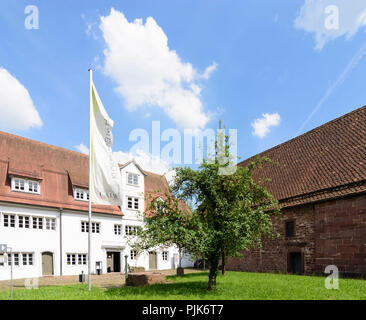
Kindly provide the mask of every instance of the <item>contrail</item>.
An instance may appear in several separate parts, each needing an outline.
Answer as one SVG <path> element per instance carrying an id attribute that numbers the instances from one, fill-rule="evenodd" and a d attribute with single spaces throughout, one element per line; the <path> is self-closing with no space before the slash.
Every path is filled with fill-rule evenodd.
<path id="1" fill-rule="evenodd" d="M 338 78 L 328 89 L 325 94 L 317 105 L 311 113 L 303 123 L 295 135 L 299 135 L 302 131 L 305 126 L 311 119 L 314 115 L 325 102 L 332 93 L 343 83 L 349 72 L 351 72 L 353 68 L 354 69 L 364 56 L 366 53 L 366 42 L 358 51 L 353 57 L 348 64 L 345 69 Z"/>

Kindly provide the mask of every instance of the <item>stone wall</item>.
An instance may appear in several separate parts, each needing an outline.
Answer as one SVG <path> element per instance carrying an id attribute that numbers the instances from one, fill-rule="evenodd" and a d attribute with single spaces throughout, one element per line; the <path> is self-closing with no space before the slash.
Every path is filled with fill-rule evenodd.
<path id="1" fill-rule="evenodd" d="M 229 259 L 226 269 L 254 272 L 278 272 L 285 273 L 289 271 L 288 258 L 290 252 L 302 252 L 303 274 L 323 273 L 326 265 L 336 265 L 340 272 L 351 274 L 366 274 L 366 194 L 314 204 L 310 204 L 282 210 L 280 214 L 272 218 L 273 225 L 279 234 L 278 238 L 264 240 L 262 249 L 243 252 L 243 257 Z M 292 219 L 295 223 L 295 235 L 289 239 L 285 235 L 285 223 L 285 222 Z"/>
<path id="2" fill-rule="evenodd" d="M 323 271 L 327 265 L 336 265 L 340 272 L 347 274 L 366 274 L 366 195 L 359 195 L 361 196 L 352 197 L 320 203 L 316 207 L 316 222 L 315 226 L 316 240 L 316 247 L 315 262 L 317 271 Z"/>

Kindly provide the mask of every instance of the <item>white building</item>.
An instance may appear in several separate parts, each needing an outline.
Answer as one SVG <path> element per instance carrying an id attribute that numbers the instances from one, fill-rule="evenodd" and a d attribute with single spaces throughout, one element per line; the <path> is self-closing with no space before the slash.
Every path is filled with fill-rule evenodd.
<path id="1" fill-rule="evenodd" d="M 12 248 L 13 256 L 8 255 L 6 263 L 0 263 L 0 280 L 10 279 L 10 265 L 13 258 L 13 278 L 31 278 L 46 275 L 70 275 L 87 273 L 88 223 L 88 157 L 83 154 L 6 133 L 0 131 L 0 244 L 6 244 Z M 164 250 L 157 249 L 151 252 L 138 254 L 130 248 L 127 242 L 127 236 L 133 234 L 137 227 L 143 227 L 147 193 L 158 196 L 169 189 L 165 177 L 142 170 L 136 162 L 132 161 L 120 166 L 123 189 L 123 207 L 112 206 L 92 205 L 92 273 L 97 273 L 97 264 L 101 267 L 102 273 L 111 272 L 123 272 L 125 267 L 125 254 L 131 267 L 143 267 L 147 270 L 159 270 L 176 268 L 178 250 L 172 247 Z M 183 260 L 183 267 L 189 267 L 194 263 L 186 256 Z"/>

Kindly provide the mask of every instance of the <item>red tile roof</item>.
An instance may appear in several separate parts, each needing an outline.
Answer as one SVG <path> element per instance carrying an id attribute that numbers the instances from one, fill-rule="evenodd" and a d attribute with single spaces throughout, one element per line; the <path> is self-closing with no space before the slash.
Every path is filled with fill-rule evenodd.
<path id="1" fill-rule="evenodd" d="M 0 201 L 20 203 L 85 211 L 88 211 L 88 203 L 74 199 L 72 189 L 73 186 L 77 187 L 88 188 L 89 165 L 88 156 L 81 153 L 65 149 L 25 138 L 0 131 Z M 139 166 L 139 168 L 145 175 L 145 195 L 149 194 L 153 196 L 162 196 L 170 190 L 165 176 L 142 170 Z M 41 194 L 37 195 L 15 192 L 11 191 L 9 175 L 19 176 L 41 181 Z M 123 215 L 123 214 L 118 206 L 113 206 L 93 205 L 93 212 Z M 120 164 L 120 168 L 126 165 Z"/>
<path id="2" fill-rule="evenodd" d="M 83 211 L 88 211 L 88 202 L 74 200 L 72 186 L 76 186 L 88 188 L 88 171 L 89 165 L 88 156 L 80 153 L 3 132 L 0 132 L 0 201 L 68 209 Z M 41 181 L 41 194 L 39 195 L 16 192 L 11 192 L 10 175 L 20 176 Z M 93 205 L 92 208 L 93 212 L 110 214 L 123 215 L 119 207 L 115 206 Z"/>
<path id="3" fill-rule="evenodd" d="M 255 171 L 253 176 L 256 180 L 267 177 L 272 181 L 264 184 L 280 203 L 284 207 L 291 206 L 366 192 L 366 106 L 365 106 L 314 129 L 304 134 L 259 154 L 259 156 L 265 156 L 279 163 L 277 164 L 266 164 L 259 170 Z M 247 166 L 256 156 L 239 163 L 240 166 Z"/>

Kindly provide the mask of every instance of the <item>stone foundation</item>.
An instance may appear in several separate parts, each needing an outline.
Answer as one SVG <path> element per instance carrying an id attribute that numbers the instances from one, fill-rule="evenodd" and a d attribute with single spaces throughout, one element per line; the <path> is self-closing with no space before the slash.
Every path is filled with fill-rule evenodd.
<path id="1" fill-rule="evenodd" d="M 141 286 L 154 284 L 159 283 L 166 283 L 166 277 L 164 274 L 160 273 L 149 272 L 146 272 L 142 273 L 132 273 L 128 274 L 128 278 L 126 284 L 128 286 Z"/>

